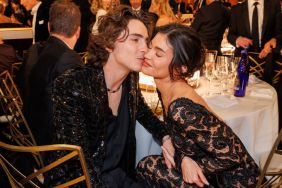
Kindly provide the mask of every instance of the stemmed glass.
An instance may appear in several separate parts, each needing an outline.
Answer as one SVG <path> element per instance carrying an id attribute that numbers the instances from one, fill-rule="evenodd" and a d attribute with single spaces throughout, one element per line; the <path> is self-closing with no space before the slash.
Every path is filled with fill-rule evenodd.
<path id="1" fill-rule="evenodd" d="M 228 57 L 224 56 L 219 56 L 218 55 L 217 60 L 215 67 L 215 75 L 218 80 L 220 84 L 220 89 L 221 89 L 220 93 L 223 95 L 227 88 L 227 80 L 229 71 L 228 70 Z"/>
<path id="2" fill-rule="evenodd" d="M 205 78 L 209 81 L 207 95 L 210 95 L 211 93 L 211 87 L 212 81 L 215 77 L 214 71 L 215 65 L 215 57 L 214 53 L 210 53 L 208 51 L 205 55 L 205 67 L 204 72 Z"/>

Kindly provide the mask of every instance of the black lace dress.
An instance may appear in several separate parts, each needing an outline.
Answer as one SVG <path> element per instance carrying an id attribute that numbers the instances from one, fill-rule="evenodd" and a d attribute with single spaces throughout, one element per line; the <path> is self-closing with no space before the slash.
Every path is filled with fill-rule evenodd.
<path id="1" fill-rule="evenodd" d="M 171 103 L 168 109 L 167 116 L 165 120 L 171 136 L 175 149 L 175 154 L 174 158 L 176 163 L 176 168 L 171 169 L 167 169 L 162 156 L 150 156 L 146 157 L 139 162 L 137 169 L 139 179 L 145 183 L 148 187 L 193 187 L 193 185 L 189 185 L 184 182 L 182 178 L 181 167 L 181 162 L 184 156 L 192 158 L 200 166 L 209 182 L 215 187 L 224 187 L 228 188 L 233 187 L 255 187 L 259 174 L 259 169 L 255 162 L 249 154 L 240 140 L 232 130 L 231 128 L 203 106 L 194 102 L 187 98 L 178 98 Z"/>

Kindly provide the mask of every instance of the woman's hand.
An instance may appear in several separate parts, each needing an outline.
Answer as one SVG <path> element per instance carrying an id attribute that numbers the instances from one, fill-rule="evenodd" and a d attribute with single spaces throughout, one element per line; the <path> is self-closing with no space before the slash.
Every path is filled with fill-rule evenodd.
<path id="1" fill-rule="evenodd" d="M 201 168 L 199 166 L 195 161 L 188 157 L 184 157 L 182 160 L 181 165 L 183 180 L 187 183 L 191 184 L 195 184 L 200 187 L 202 187 L 205 185 L 209 185 L 209 184 L 203 173 Z"/>
<path id="2" fill-rule="evenodd" d="M 168 135 L 163 138 L 163 144 L 162 146 L 163 154 L 165 161 L 166 164 L 169 169 L 173 167 L 175 167 L 174 154 L 175 150 L 172 143 L 171 139 Z"/>

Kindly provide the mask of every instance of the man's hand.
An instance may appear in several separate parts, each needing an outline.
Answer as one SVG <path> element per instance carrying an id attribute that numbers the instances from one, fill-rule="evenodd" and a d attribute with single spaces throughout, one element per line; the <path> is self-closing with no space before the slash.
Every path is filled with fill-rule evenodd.
<path id="1" fill-rule="evenodd" d="M 169 169 L 173 167 L 175 167 L 174 154 L 175 150 L 172 143 L 171 139 L 168 135 L 163 138 L 163 144 L 162 146 L 163 154 L 165 161 L 166 164 Z"/>
<path id="2" fill-rule="evenodd" d="M 244 37 L 241 37 L 241 36 L 237 38 L 236 41 L 236 47 L 239 47 L 246 48 L 253 44 L 252 40 L 248 38 Z"/>
<path id="3" fill-rule="evenodd" d="M 181 165 L 183 180 L 187 183 L 191 184 L 195 184 L 200 187 L 202 187 L 205 185 L 209 185 L 209 184 L 203 173 L 201 168 L 199 166 L 195 161 L 188 157 L 184 157 L 182 160 Z"/>
<path id="4" fill-rule="evenodd" d="M 265 44 L 263 49 L 262 50 L 259 55 L 259 58 L 263 58 L 267 56 L 272 50 L 274 48 L 276 48 L 276 40 L 277 39 L 273 38 L 271 39 Z"/>

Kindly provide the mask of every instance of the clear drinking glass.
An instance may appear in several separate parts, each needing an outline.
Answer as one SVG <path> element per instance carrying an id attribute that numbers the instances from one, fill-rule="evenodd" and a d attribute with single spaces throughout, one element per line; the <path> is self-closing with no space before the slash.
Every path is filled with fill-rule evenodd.
<path id="1" fill-rule="evenodd" d="M 219 83 L 219 93 L 223 95 L 227 92 L 227 81 L 229 72 L 228 69 L 228 57 L 226 56 L 219 56 L 218 55 L 217 60 L 215 67 L 215 75 Z"/>
<path id="2" fill-rule="evenodd" d="M 215 67 L 215 57 L 214 53 L 206 53 L 205 56 L 205 60 L 204 75 L 205 77 L 209 82 L 207 90 L 207 95 L 211 95 L 211 87 L 212 81 L 215 77 L 214 71 Z"/>

